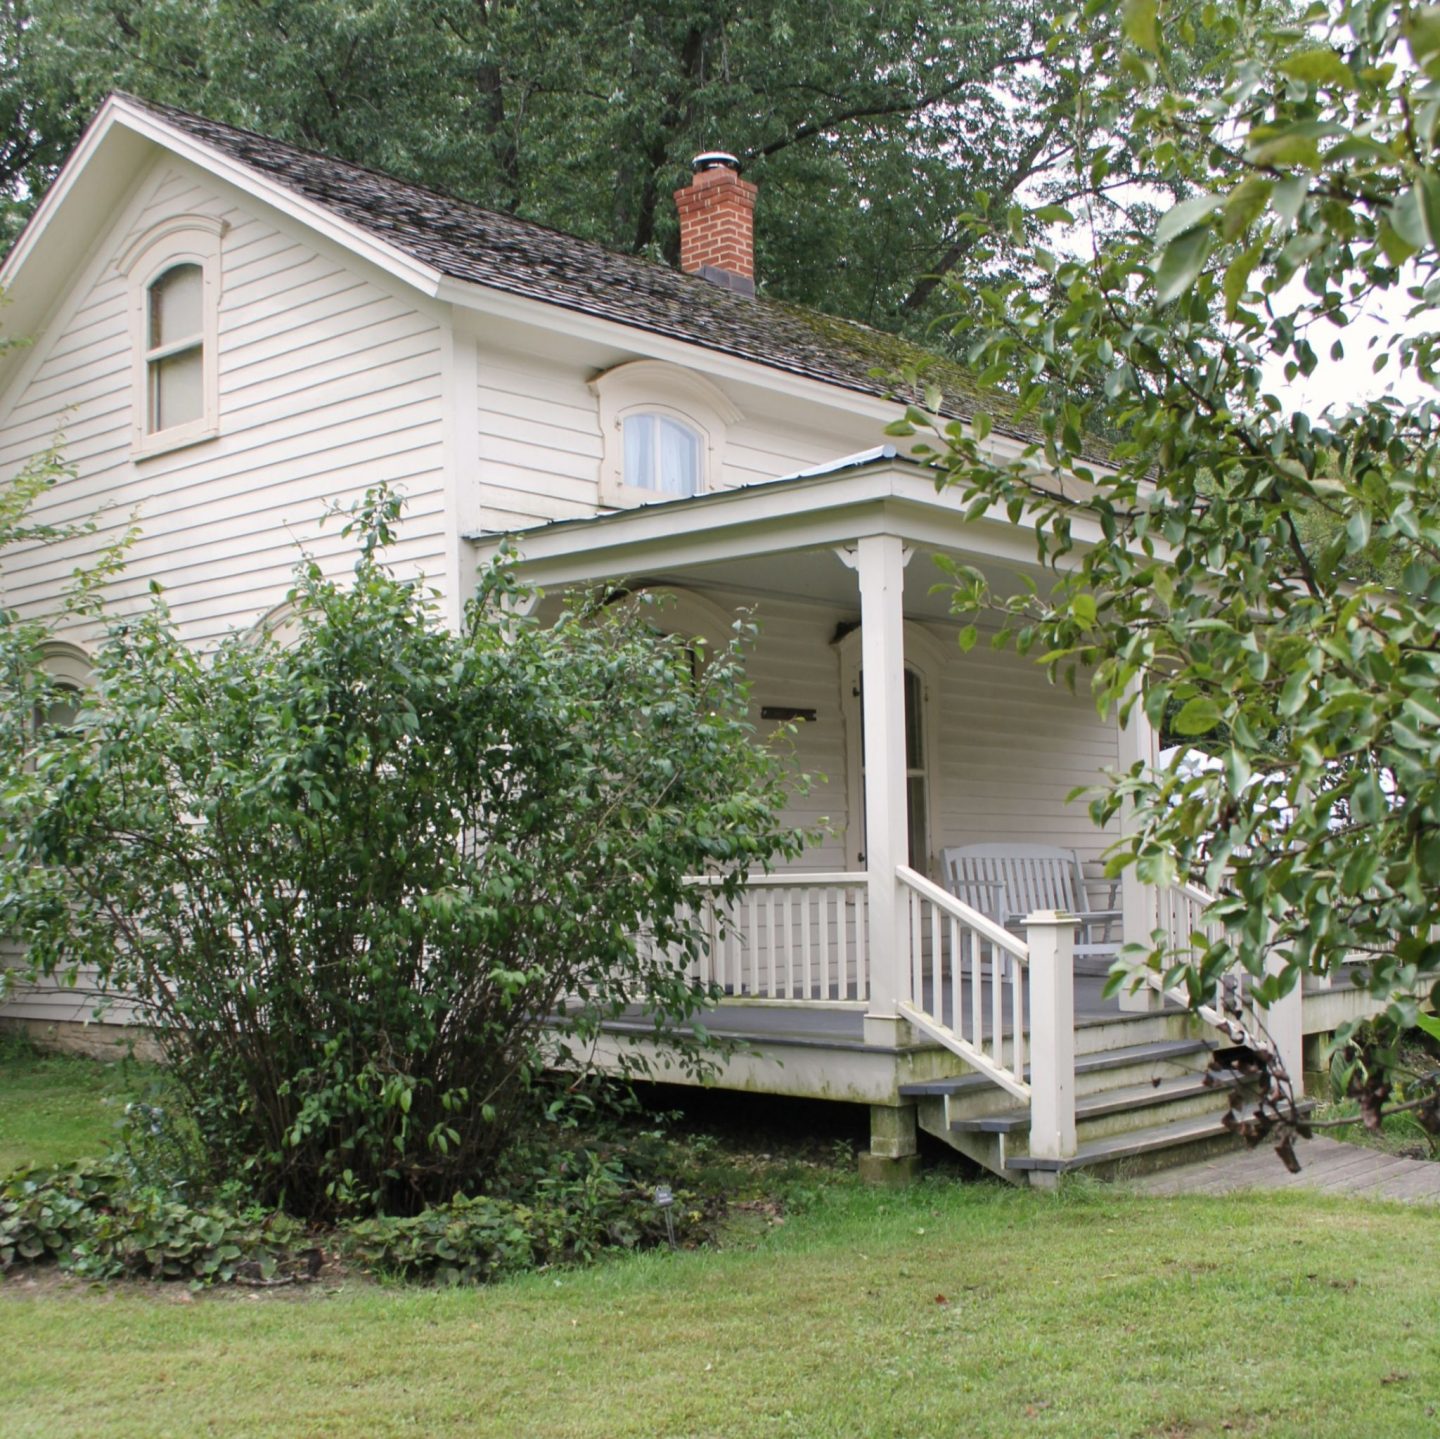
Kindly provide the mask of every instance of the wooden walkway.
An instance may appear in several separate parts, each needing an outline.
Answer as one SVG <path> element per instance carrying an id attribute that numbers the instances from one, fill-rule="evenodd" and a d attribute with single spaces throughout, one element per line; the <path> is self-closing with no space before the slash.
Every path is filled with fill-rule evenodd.
<path id="1" fill-rule="evenodd" d="M 1303 1169 L 1297 1174 L 1290 1174 L 1267 1145 L 1254 1150 L 1242 1149 L 1133 1180 L 1133 1188 L 1151 1195 L 1220 1194 L 1240 1190 L 1304 1190 L 1424 1203 L 1440 1203 L 1440 1163 L 1389 1155 L 1380 1151 L 1319 1137 L 1297 1142 L 1296 1152 Z"/>

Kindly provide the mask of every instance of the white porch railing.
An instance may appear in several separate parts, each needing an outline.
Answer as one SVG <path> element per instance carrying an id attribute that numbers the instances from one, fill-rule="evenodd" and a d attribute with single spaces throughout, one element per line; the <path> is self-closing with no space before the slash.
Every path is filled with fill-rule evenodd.
<path id="1" fill-rule="evenodd" d="M 1154 888 L 1155 922 L 1151 929 L 1163 932 L 1167 952 L 1189 955 L 1197 946 L 1197 937 L 1205 947 L 1215 942 L 1222 933 L 1220 924 L 1204 918 L 1205 912 L 1216 896 L 1191 882 L 1182 882 L 1166 888 Z M 1165 986 L 1162 974 L 1146 968 L 1143 975 L 1149 986 L 1178 1004 L 1188 1006 L 1189 996 L 1185 989 Z M 1246 977 L 1242 970 L 1226 978 L 1241 990 L 1242 1000 Z M 1208 1014 L 1201 1014 L 1209 1022 L 1213 1022 Z"/>
<path id="2" fill-rule="evenodd" d="M 862 872 L 761 874 L 749 877 L 742 895 L 729 903 L 717 894 L 706 903 L 701 918 L 709 936 L 706 951 L 691 969 L 695 977 L 716 985 L 731 997 L 818 1002 L 863 1002 L 869 998 L 868 876 Z M 687 882 L 712 886 L 713 880 L 696 876 Z"/>
<path id="3" fill-rule="evenodd" d="M 1198 1005 L 1193 1011 L 1207 1024 L 1227 1033 L 1232 1015 L 1239 1012 L 1241 1025 L 1253 1035 L 1268 1037 L 1276 1047 L 1297 1098 L 1303 1091 L 1303 982 L 1296 982 L 1290 991 L 1268 1006 L 1257 1005 L 1253 992 L 1253 977 L 1236 965 L 1220 981 L 1226 992 Z M 1204 915 L 1216 896 L 1194 883 L 1183 882 L 1155 893 L 1157 928 L 1164 933 L 1167 949 L 1176 954 L 1188 954 L 1221 938 L 1222 926 Z M 1180 1005 L 1189 1006 L 1189 991 L 1177 986 L 1166 986 L 1163 975 L 1146 967 L 1138 971 L 1148 986 Z"/>
<path id="4" fill-rule="evenodd" d="M 1030 1099 L 1031 1088 L 1025 1077 L 1026 992 L 1030 957 L 1028 947 L 1013 935 L 908 866 L 898 866 L 897 877 L 909 911 L 909 999 L 899 1002 L 899 1011 L 916 1029 L 955 1053 L 995 1083 L 1022 1100 Z"/>

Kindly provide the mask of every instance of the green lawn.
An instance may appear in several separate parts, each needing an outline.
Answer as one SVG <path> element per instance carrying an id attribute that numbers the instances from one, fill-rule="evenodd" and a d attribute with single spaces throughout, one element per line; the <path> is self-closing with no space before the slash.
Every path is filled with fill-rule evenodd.
<path id="1" fill-rule="evenodd" d="M 387 1289 L 353 1279 L 304 1291 L 210 1293 L 193 1298 L 181 1288 L 96 1291 L 13 1275 L 0 1285 L 0 1415 L 6 1436 L 451 1435 L 569 1439 L 926 1436 L 1413 1436 L 1440 1431 L 1440 1288 L 1434 1276 L 1435 1211 L 1289 1195 L 1219 1200 L 1145 1200 L 1114 1189 L 1074 1188 L 1056 1197 L 946 1179 L 887 1195 L 842 1179 L 823 1186 L 803 1213 L 714 1252 L 646 1255 L 474 1292 Z"/>
<path id="2" fill-rule="evenodd" d="M 102 1064 L 82 1058 L 39 1054 L 0 1036 L 0 1175 L 26 1163 L 53 1164 L 104 1153 L 114 1146 L 126 1099 L 143 1085 L 144 1067 L 133 1064 Z"/>

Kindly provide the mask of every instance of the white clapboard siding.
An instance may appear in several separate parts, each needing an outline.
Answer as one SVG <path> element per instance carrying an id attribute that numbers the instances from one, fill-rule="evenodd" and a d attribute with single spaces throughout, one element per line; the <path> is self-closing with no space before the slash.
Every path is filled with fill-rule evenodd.
<path id="1" fill-rule="evenodd" d="M 596 398 L 588 386 L 589 373 L 580 365 L 481 346 L 478 367 L 478 511 L 482 527 L 494 531 L 525 528 L 538 523 L 592 515 L 598 510 L 598 487 L 602 449 Z"/>
<path id="2" fill-rule="evenodd" d="M 1103 770 L 1117 763 L 1116 728 L 1100 720 L 1082 682 L 1074 695 L 1062 685 L 1051 685 L 1034 662 L 981 644 L 966 655 L 959 654 L 952 631 L 936 630 L 955 659 L 946 665 L 941 684 L 942 729 L 936 755 L 940 767 L 941 817 L 939 848 L 971 843 L 1017 841 L 1051 843 L 1078 850 L 1083 859 L 1097 859 L 1109 840 L 1093 826 L 1084 801 L 1065 802 L 1075 788 L 1097 783 Z"/>
<path id="3" fill-rule="evenodd" d="M 749 597 L 737 592 L 716 592 L 708 596 L 732 614 L 743 608 L 751 609 L 760 628 L 760 639 L 746 667 L 751 689 L 752 721 L 762 739 L 777 726 L 760 718 L 761 709 L 768 704 L 816 710 L 816 721 L 797 723 L 795 735 L 779 745 L 796 772 L 808 772 L 815 780 L 807 794 L 795 794 L 784 815 L 787 823 L 801 829 L 821 831 L 798 860 L 780 868 L 817 871 L 845 869 L 845 787 L 844 728 L 840 702 L 838 661 L 829 641 L 842 614 L 832 607 L 766 597 Z"/>
<path id="4" fill-rule="evenodd" d="M 762 482 L 828 462 L 880 441 L 879 426 L 868 440 L 837 433 L 829 436 L 793 430 L 783 425 L 743 420 L 727 430 L 724 463 L 719 483 L 726 488 Z"/>
<path id="5" fill-rule="evenodd" d="M 122 532 L 134 514 L 142 533 L 112 594 L 125 605 L 142 597 L 152 577 L 162 582 L 183 634 L 198 642 L 211 642 L 231 627 L 247 625 L 284 598 L 301 543 L 337 573 L 347 569 L 354 547 L 338 539 L 339 523 L 319 524 L 328 505 L 348 503 L 373 484 L 391 482 L 411 497 L 393 561 L 447 583 L 440 325 L 410 297 L 265 216 L 224 187 L 177 163 L 128 230 L 107 237 L 100 252 L 112 257 L 167 214 L 200 212 L 223 218 L 229 226 L 221 244 L 219 378 L 220 438 L 134 463 L 129 454 L 133 380 L 128 292 L 125 279 L 111 266 L 103 269 L 62 328 L 44 336 L 23 393 L 10 396 L 0 429 L 0 470 L 12 472 L 63 435 L 64 453 L 77 472 L 46 495 L 38 517 L 63 523 L 98 517 L 97 535 L 16 554 L 7 565 L 7 597 L 30 613 L 52 606 L 65 579 L 98 545 Z"/>
<path id="6" fill-rule="evenodd" d="M 483 529 L 501 531 L 596 514 L 600 509 L 599 480 L 604 451 L 597 398 L 587 384 L 595 372 L 582 363 L 482 346 L 479 357 L 478 400 L 479 514 Z M 712 481 L 716 488 L 729 488 L 775 479 L 882 443 L 879 423 L 834 413 L 832 427 L 824 432 L 791 420 L 747 416 L 726 427 L 722 462 Z"/>
<path id="7" fill-rule="evenodd" d="M 6 1002 L 0 1006 L 0 1017 L 48 1024 L 73 1023 L 123 1026 L 136 1021 L 139 1014 L 138 1006 L 123 994 L 108 994 L 97 984 L 93 968 L 78 972 L 74 986 L 60 979 L 43 979 L 30 983 L 14 982 L 7 995 Z"/>

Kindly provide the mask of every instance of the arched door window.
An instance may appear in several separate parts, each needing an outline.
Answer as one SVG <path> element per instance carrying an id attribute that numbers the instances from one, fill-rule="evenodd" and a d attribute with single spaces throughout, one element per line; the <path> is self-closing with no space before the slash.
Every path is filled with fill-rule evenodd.
<path id="1" fill-rule="evenodd" d="M 907 865 L 921 874 L 928 872 L 930 847 L 929 761 L 925 719 L 924 686 L 922 678 L 912 667 L 904 670 L 907 828 Z M 859 736 L 859 783 L 857 787 L 860 810 L 860 854 L 862 858 L 866 847 L 864 717 L 863 700 L 857 707 Z M 857 681 L 863 698 L 864 673 L 860 670 Z"/>

